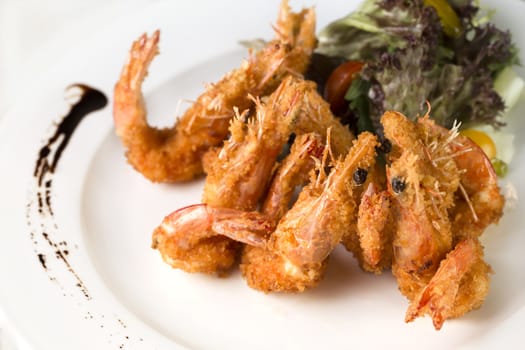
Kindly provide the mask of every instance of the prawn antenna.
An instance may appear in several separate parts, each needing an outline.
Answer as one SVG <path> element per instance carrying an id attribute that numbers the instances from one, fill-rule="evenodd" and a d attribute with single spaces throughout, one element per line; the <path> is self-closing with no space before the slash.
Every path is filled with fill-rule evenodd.
<path id="1" fill-rule="evenodd" d="M 266 84 L 274 75 L 283 63 L 285 61 L 285 57 L 281 57 L 283 58 L 279 59 L 272 63 L 264 76 L 261 80 L 259 84 L 258 88 L 260 88 Z"/>
<path id="2" fill-rule="evenodd" d="M 446 142 L 448 143 L 453 141 L 459 134 L 459 130 L 462 124 L 461 122 L 456 119 L 455 119 L 451 128 L 449 132 L 449 137 L 448 137 Z"/>
<path id="3" fill-rule="evenodd" d="M 246 118 L 248 114 L 249 111 L 250 110 L 246 109 L 241 112 L 239 112 L 239 108 L 236 106 L 233 107 L 234 116 L 232 120 L 236 120 L 242 122 L 246 122 Z"/>
<path id="4" fill-rule="evenodd" d="M 330 163 L 335 163 L 335 158 L 332 152 L 331 147 L 331 131 L 332 127 L 328 127 L 327 130 L 325 146 L 323 150 L 322 157 L 320 161 L 316 158 L 317 161 L 315 165 L 319 168 L 319 172 L 316 181 L 316 187 L 320 185 L 321 181 L 323 183 L 327 176 L 325 170 L 327 165 L 329 159 Z"/>
<path id="5" fill-rule="evenodd" d="M 461 193 L 465 200 L 472 214 L 475 223 L 479 221 L 479 217 L 478 217 L 474 207 L 463 185 L 460 182 L 459 186 Z"/>
<path id="6" fill-rule="evenodd" d="M 431 106 L 430 102 L 428 101 L 430 100 L 426 100 L 425 103 L 427 107 L 427 111 L 424 115 L 423 118 L 430 118 Z"/>
<path id="7" fill-rule="evenodd" d="M 289 67 L 285 67 L 285 71 L 291 75 L 297 78 L 302 78 L 305 76 L 299 72 L 298 71 L 293 69 Z"/>
<path id="8" fill-rule="evenodd" d="M 331 140 L 332 128 L 331 126 L 327 128 L 326 141 L 325 150 L 323 151 L 326 151 L 330 157 L 330 159 L 331 163 L 335 162 L 335 158 L 331 147 Z"/>
<path id="9" fill-rule="evenodd" d="M 276 24 L 271 24 L 271 27 L 275 33 L 276 38 L 280 41 L 283 42 L 287 42 L 289 39 L 287 34 Z"/>

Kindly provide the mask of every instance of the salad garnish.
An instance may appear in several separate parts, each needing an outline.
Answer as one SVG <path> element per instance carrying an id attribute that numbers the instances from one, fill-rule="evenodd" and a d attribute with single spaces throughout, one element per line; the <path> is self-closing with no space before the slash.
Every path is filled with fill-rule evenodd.
<path id="1" fill-rule="evenodd" d="M 363 68 L 348 85 L 344 95 L 348 108 L 342 112 L 340 107 L 333 110 L 358 132 L 372 129 L 381 134 L 380 118 L 385 110 L 397 110 L 412 118 L 425 113 L 427 100 L 432 105 L 432 118 L 440 125 L 451 129 L 455 121 L 460 121 L 463 129 L 482 128 L 481 132 L 490 134 L 494 131 L 499 132 L 506 123 L 502 116 L 522 93 L 523 81 L 513 72 L 512 67 L 519 63 L 516 46 L 512 42 L 511 32 L 500 29 L 490 22 L 490 11 L 481 10 L 476 1 L 468 0 L 365 0 L 355 11 L 327 25 L 318 35 L 319 42 L 316 55 L 330 57 L 332 61 L 314 57 L 312 64 L 333 64 L 336 60 L 362 62 Z M 326 77 L 312 76 L 321 85 L 329 84 L 331 80 L 338 80 L 330 75 Z M 323 71 L 318 67 L 313 67 L 316 72 Z M 494 163 L 499 164 L 504 161 L 500 159 Z"/>

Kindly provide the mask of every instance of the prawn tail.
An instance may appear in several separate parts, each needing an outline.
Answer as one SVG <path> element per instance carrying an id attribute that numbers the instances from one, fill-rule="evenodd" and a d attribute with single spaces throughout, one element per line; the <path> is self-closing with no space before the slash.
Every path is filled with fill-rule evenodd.
<path id="1" fill-rule="evenodd" d="M 146 118 L 146 112 L 141 91 L 142 83 L 148 72 L 149 65 L 153 59 L 158 53 L 158 45 L 160 38 L 160 31 L 156 30 L 151 36 L 144 34 L 132 44 L 127 61 L 123 68 L 119 79 L 114 89 L 114 99 L 113 112 L 115 128 L 117 134 L 122 140 L 126 144 L 131 137 L 133 137 L 133 132 L 137 125 L 143 127 L 147 127 Z"/>
<path id="2" fill-rule="evenodd" d="M 211 228 L 214 233 L 227 237 L 235 241 L 243 243 L 251 246 L 265 248 L 267 245 L 268 238 L 275 228 L 274 222 L 266 217 L 265 215 L 258 212 L 246 212 L 238 210 L 228 209 L 222 209 L 223 213 L 219 213 L 212 224 Z"/>

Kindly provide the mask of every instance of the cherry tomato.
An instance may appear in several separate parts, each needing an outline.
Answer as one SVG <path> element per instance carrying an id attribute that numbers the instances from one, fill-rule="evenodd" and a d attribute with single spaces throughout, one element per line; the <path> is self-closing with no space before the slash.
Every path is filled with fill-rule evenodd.
<path id="1" fill-rule="evenodd" d="M 347 61 L 336 68 L 330 75 L 326 83 L 324 91 L 324 98 L 330 103 L 331 109 L 334 114 L 340 114 L 345 112 L 347 107 L 347 103 L 344 98 L 345 95 L 354 77 L 361 71 L 364 64 L 363 62 L 355 61 Z"/>

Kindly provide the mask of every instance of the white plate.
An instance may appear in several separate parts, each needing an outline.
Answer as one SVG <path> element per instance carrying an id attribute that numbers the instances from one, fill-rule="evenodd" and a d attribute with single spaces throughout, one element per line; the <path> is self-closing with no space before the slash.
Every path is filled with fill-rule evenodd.
<path id="1" fill-rule="evenodd" d="M 407 302 L 398 291 L 394 279 L 387 273 L 379 277 L 360 272 L 350 255 L 339 249 L 331 261 L 326 278 L 317 289 L 298 295 L 266 295 L 248 288 L 238 272 L 224 279 L 175 271 L 162 262 L 158 252 L 149 248 L 152 230 L 167 213 L 183 205 L 199 201 L 202 181 L 181 185 L 153 185 L 126 164 L 120 144 L 113 132 L 110 105 L 88 116 L 78 127 L 63 154 L 53 178 L 51 205 L 54 216 L 38 213 L 38 193 L 45 195 L 45 187 L 38 187 L 33 173 L 39 150 L 55 131 L 55 125 L 70 109 L 64 98 L 65 87 L 73 83 L 84 83 L 103 91 L 109 98 L 131 42 L 142 32 L 161 28 L 161 55 L 156 58 L 145 86 L 151 121 L 159 125 L 172 124 L 178 99 L 195 99 L 205 82 L 213 81 L 238 64 L 245 53 L 236 42 L 240 39 L 272 36 L 270 25 L 274 20 L 279 1 L 195 1 L 189 2 L 160 2 L 118 19 L 84 38 L 40 79 L 27 89 L 3 122 L 0 134 L 0 161 L 2 172 L 0 187 L 0 221 L 2 236 L 0 247 L 0 300 L 9 318 L 27 341 L 36 349 L 174 349 L 187 347 L 200 349 L 337 348 L 411 347 L 426 348 L 489 347 L 497 344 L 498 339 L 525 340 L 520 324 L 525 323 L 525 263 L 524 206 L 520 204 L 484 235 L 486 259 L 496 271 L 489 296 L 482 308 L 457 320 L 447 321 L 440 333 L 434 330 L 429 319 L 419 319 L 410 325 L 403 322 Z M 513 32 L 524 63 L 525 43 L 521 15 L 525 13 L 525 4 L 517 1 L 498 2 L 494 0 L 487 3 L 499 9 L 495 21 Z M 518 136 L 516 157 L 506 180 L 515 184 L 520 198 L 525 198 L 525 166 L 524 141 Z M 322 1 L 317 6 L 319 27 L 353 9 L 357 2 Z M 514 111 L 516 135 L 522 135 L 525 127 L 516 117 L 525 110 L 523 99 Z M 291 4 L 296 8 L 310 3 Z"/>

